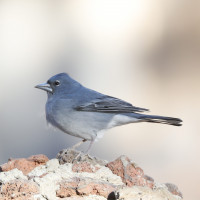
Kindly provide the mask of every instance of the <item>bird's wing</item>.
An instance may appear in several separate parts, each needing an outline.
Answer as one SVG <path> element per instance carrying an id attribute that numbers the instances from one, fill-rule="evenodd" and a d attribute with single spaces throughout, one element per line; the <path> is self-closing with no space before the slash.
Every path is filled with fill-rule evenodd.
<path id="1" fill-rule="evenodd" d="M 140 112 L 149 111 L 148 109 L 136 107 L 131 104 L 119 99 L 109 96 L 103 96 L 99 98 L 97 98 L 91 101 L 76 107 L 75 106 L 75 110 L 80 111 L 98 112 L 109 113 L 125 113 Z"/>

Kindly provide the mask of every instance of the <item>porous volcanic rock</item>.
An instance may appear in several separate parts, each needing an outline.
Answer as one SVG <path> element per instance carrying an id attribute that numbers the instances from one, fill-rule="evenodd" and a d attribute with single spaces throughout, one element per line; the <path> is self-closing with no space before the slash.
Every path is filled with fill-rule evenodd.
<path id="1" fill-rule="evenodd" d="M 44 165 L 48 160 L 48 157 L 42 154 L 38 155 L 35 155 L 31 156 L 28 158 L 10 159 L 9 158 L 8 162 L 0 166 L 0 171 L 4 171 L 3 172 L 9 171 L 15 168 L 16 168 L 22 171 L 25 175 L 29 173 L 31 171 L 36 167 L 40 165 Z"/>
<path id="2" fill-rule="evenodd" d="M 81 153 L 72 149 L 59 151 L 57 158 L 49 160 L 45 155 L 38 155 L 27 158 L 9 160 L 8 163 L 1 165 L 0 180 L 0 200 L 59 200 L 118 200 L 129 200 L 138 199 L 147 200 L 151 199 L 158 200 L 182 200 L 182 195 L 176 186 L 172 184 L 163 184 L 155 183 L 152 178 L 144 174 L 143 170 L 127 157 L 126 156 L 122 156 L 111 162 L 106 161 L 89 155 Z"/>
<path id="3" fill-rule="evenodd" d="M 119 158 L 111 162 L 106 165 L 113 173 L 121 177 L 123 182 L 128 186 L 130 187 L 134 185 L 139 186 L 146 186 L 152 188 L 153 188 L 154 184 L 154 180 L 150 177 L 145 175 L 144 174 L 143 170 L 139 167 L 132 161 L 126 156 L 120 156 Z"/>

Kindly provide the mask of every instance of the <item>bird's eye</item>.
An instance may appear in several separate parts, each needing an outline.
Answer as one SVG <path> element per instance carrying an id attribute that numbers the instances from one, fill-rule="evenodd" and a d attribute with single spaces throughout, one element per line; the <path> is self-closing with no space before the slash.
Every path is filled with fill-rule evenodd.
<path id="1" fill-rule="evenodd" d="M 59 86 L 60 85 L 60 81 L 57 80 L 53 83 L 57 86 Z"/>

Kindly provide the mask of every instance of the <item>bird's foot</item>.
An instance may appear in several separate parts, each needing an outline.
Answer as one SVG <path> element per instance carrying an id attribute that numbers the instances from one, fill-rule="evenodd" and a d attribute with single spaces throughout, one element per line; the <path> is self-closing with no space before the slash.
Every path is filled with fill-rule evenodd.
<path id="1" fill-rule="evenodd" d="M 76 162 L 80 162 L 81 160 L 82 154 L 83 156 L 83 152 L 79 152 L 74 158 L 72 161 L 72 163 Z"/>

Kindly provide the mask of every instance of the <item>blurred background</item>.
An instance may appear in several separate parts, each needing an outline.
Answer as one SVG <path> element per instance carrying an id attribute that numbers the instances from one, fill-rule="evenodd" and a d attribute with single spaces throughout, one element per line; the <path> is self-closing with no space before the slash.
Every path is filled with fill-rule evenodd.
<path id="1" fill-rule="evenodd" d="M 184 122 L 182 127 L 143 123 L 127 125 L 109 130 L 99 142 L 95 143 L 92 149 L 91 154 L 107 160 L 112 160 L 123 154 L 128 156 L 144 169 L 145 173 L 151 176 L 158 182 L 170 182 L 176 184 L 183 193 L 185 199 L 199 200 L 200 192 L 198 188 L 200 179 L 200 124 L 199 119 L 200 103 L 200 11 L 200 1 L 192 0 L 86 0 L 61 0 L 57 1 L 49 0 L 0 0 L 0 118 L 0 164 L 7 162 L 8 158 L 27 157 L 34 154 L 45 154 L 50 158 L 55 157 L 58 151 L 71 146 L 80 140 L 47 126 L 44 112 L 46 97 L 45 92 L 35 89 L 35 85 L 44 82 L 57 73 L 66 72 L 85 86 L 130 102 L 136 106 L 149 108 L 152 114 L 156 114 L 181 118 Z M 80 149 L 87 148 L 85 144 Z"/>

